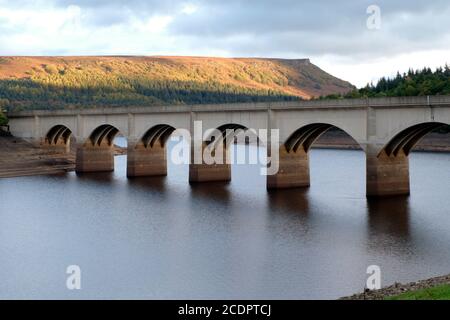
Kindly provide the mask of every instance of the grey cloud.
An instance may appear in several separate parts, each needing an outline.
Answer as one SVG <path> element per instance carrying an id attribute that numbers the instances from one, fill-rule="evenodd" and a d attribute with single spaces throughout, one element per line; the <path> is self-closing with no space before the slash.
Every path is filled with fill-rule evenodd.
<path id="1" fill-rule="evenodd" d="M 242 43 L 238 46 L 232 46 L 232 52 L 250 54 L 255 51 L 262 52 L 297 52 L 309 55 L 331 54 L 342 55 L 374 56 L 381 53 L 397 53 L 415 48 L 422 49 L 434 45 L 441 47 L 447 45 L 442 41 L 447 36 L 450 29 L 450 20 L 444 12 L 450 13 L 450 5 L 448 1 L 438 0 L 433 2 L 416 0 L 406 2 L 384 0 L 376 1 L 371 0 L 333 1 L 297 1 L 291 0 L 271 1 L 267 0 L 251 1 L 228 0 L 224 1 L 211 0 L 198 2 L 200 10 L 192 15 L 178 17 L 170 27 L 172 34 L 189 36 L 193 40 L 212 42 L 219 46 L 227 46 L 234 42 L 238 42 L 241 35 L 248 35 L 251 39 L 250 43 Z M 366 27 L 366 7 L 375 3 L 381 8 L 383 28 L 378 31 L 369 31 Z M 215 41 L 218 37 L 223 41 Z M 403 19 L 406 15 L 410 19 Z M 233 37 L 238 39 L 233 42 Z"/>
<path id="2" fill-rule="evenodd" d="M 88 25 L 95 27 L 105 27 L 123 24 L 127 24 L 132 16 L 143 19 L 160 14 L 169 14 L 175 5 L 176 1 L 158 1 L 154 0 L 146 1 L 90 1 L 86 0 L 78 1 L 73 1 L 62 0 L 58 1 L 54 1 L 53 6 L 65 8 L 74 5 L 80 7 L 83 13 L 83 22 Z"/>
<path id="3" fill-rule="evenodd" d="M 208 34 L 227 35 L 242 32 L 265 32 L 319 30 L 333 30 L 337 31 L 346 30 L 350 31 L 357 27 L 365 26 L 366 17 L 366 8 L 374 3 L 381 7 L 383 14 L 387 17 L 401 13 L 410 13 L 419 14 L 428 9 L 438 12 L 449 7 L 448 1 L 438 0 L 430 4 L 430 1 L 410 1 L 400 6 L 398 1 L 349 0 L 341 1 L 324 0 L 320 1 L 314 0 L 303 1 L 295 0 L 280 0 L 276 1 L 264 0 L 253 0 L 248 1 L 238 0 L 221 1 L 215 0 L 197 1 L 200 11 L 194 15 L 180 18 L 173 27 L 173 32 L 191 34 Z"/>
<path id="4" fill-rule="evenodd" d="M 450 29 L 450 2 L 446 0 L 412 0 L 408 1 L 382 0 L 247 0 L 149 0 L 145 1 L 133 0 L 124 1 L 114 0 L 101 1 L 83 0 L 38 0 L 30 1 L 20 0 L 12 1 L 0 0 L 0 6 L 7 8 L 45 7 L 54 8 L 66 8 L 71 5 L 78 5 L 82 10 L 83 26 L 93 29 L 120 25 L 125 33 L 129 30 L 130 18 L 144 20 L 157 15 L 172 15 L 174 19 L 168 29 L 168 35 L 173 39 L 179 39 L 184 46 L 185 51 L 190 48 L 198 54 L 200 48 L 204 48 L 205 52 L 211 49 L 233 55 L 264 56 L 272 55 L 283 56 L 317 56 L 330 54 L 358 59 L 374 58 L 381 55 L 402 53 L 414 50 L 447 48 Z M 366 28 L 366 8 L 372 4 L 380 6 L 382 13 L 382 29 L 378 31 L 371 31 Z M 188 3 L 196 5 L 198 10 L 190 15 L 180 13 L 182 6 Z M 5 28 L 0 20 L 0 31 Z"/>

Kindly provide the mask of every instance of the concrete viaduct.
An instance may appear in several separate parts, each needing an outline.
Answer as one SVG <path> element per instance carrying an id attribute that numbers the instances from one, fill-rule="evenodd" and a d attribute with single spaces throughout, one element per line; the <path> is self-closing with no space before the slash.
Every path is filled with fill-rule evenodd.
<path id="1" fill-rule="evenodd" d="M 13 135 L 33 141 L 43 147 L 68 150 L 71 135 L 77 142 L 76 172 L 112 171 L 114 167 L 113 152 L 113 139 L 119 132 L 128 139 L 128 158 L 127 173 L 128 177 L 166 175 L 166 141 L 176 128 L 192 130 L 194 121 L 202 121 L 202 128 L 217 128 L 221 130 L 241 128 L 266 129 L 279 129 L 279 170 L 277 174 L 267 176 L 267 185 L 269 189 L 310 186 L 308 151 L 319 136 L 332 127 L 337 127 L 343 130 L 359 143 L 366 155 L 366 192 L 368 196 L 380 196 L 402 194 L 409 194 L 409 168 L 408 155 L 415 144 L 427 133 L 441 126 L 450 125 L 450 96 L 434 96 L 430 97 L 407 97 L 364 99 L 304 101 L 267 103 L 200 105 L 186 105 L 106 108 L 50 111 L 29 111 L 9 113 L 11 131 Z M 189 181 L 194 182 L 218 181 L 231 179 L 231 166 L 226 164 L 192 164 L 189 169 Z"/>

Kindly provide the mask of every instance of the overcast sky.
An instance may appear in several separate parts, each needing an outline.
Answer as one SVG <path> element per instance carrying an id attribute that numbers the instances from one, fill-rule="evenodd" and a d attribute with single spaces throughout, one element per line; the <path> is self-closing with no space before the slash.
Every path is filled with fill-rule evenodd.
<path id="1" fill-rule="evenodd" d="M 393 75 L 397 70 L 405 71 L 409 68 L 435 67 L 450 62 L 450 0 L 411 0 L 407 1 L 391 0 L 239 0 L 107 0 L 84 0 L 80 1 L 58 0 L 0 0 L 0 55 L 182 55 L 248 57 L 310 58 L 312 62 L 329 72 L 358 86 L 362 86 L 384 75 Z M 380 10 L 380 20 L 376 11 L 366 9 L 375 4 Z"/>

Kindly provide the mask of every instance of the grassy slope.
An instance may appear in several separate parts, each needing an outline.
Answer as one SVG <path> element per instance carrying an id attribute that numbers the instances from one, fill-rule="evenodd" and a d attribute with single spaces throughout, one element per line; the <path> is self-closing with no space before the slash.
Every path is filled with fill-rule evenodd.
<path id="1" fill-rule="evenodd" d="M 102 101 L 101 96 L 108 95 L 107 103 L 117 95 L 119 104 L 122 97 L 131 103 L 142 101 L 145 105 L 163 103 L 190 103 L 182 100 L 192 91 L 211 92 L 217 94 L 241 94 L 267 96 L 269 91 L 276 95 L 294 96 L 306 99 L 334 93 L 344 93 L 354 88 L 351 84 L 331 76 L 305 59 L 297 60 L 241 58 L 237 59 L 190 57 L 123 57 L 0 57 L 0 81 L 7 82 L 7 88 L 16 87 L 8 96 L 0 91 L 0 99 L 18 100 L 18 104 L 25 104 L 37 100 L 30 96 L 30 92 L 34 94 L 32 90 L 42 91 L 42 87 L 46 87 L 45 99 L 56 104 L 67 95 L 65 102 L 70 101 L 70 95 L 87 95 L 79 90 L 100 90 L 100 92 L 88 93 L 97 98 L 92 101 Z M 177 92 L 170 97 L 166 94 L 152 95 L 152 90 L 155 90 L 155 82 L 158 90 L 162 88 Z M 38 87 L 30 89 L 30 84 Z"/>
<path id="2" fill-rule="evenodd" d="M 407 292 L 403 294 L 391 297 L 387 297 L 386 300 L 450 300 L 450 285 L 446 284 L 426 289 L 415 291 Z"/>

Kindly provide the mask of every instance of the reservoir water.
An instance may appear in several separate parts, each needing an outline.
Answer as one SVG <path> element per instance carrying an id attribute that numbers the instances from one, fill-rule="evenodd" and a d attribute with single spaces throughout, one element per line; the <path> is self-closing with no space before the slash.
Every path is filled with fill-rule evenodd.
<path id="1" fill-rule="evenodd" d="M 258 165 L 235 165 L 232 169 L 232 181 L 228 184 L 220 183 L 188 185 L 188 166 L 169 164 L 169 175 L 163 178 L 146 178 L 130 180 L 126 178 L 126 156 L 116 157 L 115 173 L 107 174 L 42 176 L 0 179 L 0 298 L 78 299 L 83 298 L 192 299 L 239 299 L 244 298 L 279 299 L 332 299 L 362 291 L 368 276 L 365 271 L 369 265 L 380 265 L 383 285 L 411 281 L 450 273 L 450 154 L 414 153 L 410 156 L 411 195 L 368 201 L 365 196 L 365 157 L 362 151 L 315 150 L 311 151 L 311 187 L 307 189 L 282 190 L 268 193 L 265 187 L 265 177 L 260 175 Z M 77 264 L 81 269 L 81 290 L 67 290 L 66 285 L 66 267 Z"/>

